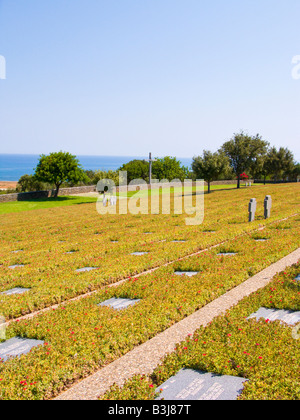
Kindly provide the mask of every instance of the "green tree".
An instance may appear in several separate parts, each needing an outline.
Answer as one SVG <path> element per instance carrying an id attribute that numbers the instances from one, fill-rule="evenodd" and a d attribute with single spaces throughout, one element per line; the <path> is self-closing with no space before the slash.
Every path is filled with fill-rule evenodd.
<path id="1" fill-rule="evenodd" d="M 157 158 L 153 163 L 152 169 L 153 177 L 159 180 L 163 180 L 166 179 L 170 181 L 177 179 L 183 181 L 188 178 L 189 172 L 187 167 L 182 166 L 181 162 L 174 157 L 167 156 L 163 158 Z"/>
<path id="2" fill-rule="evenodd" d="M 266 154 L 269 143 L 263 140 L 258 134 L 255 136 L 250 136 L 246 134 L 242 131 L 241 133 L 235 134 L 233 138 L 229 141 L 224 143 L 220 150 L 229 158 L 230 165 L 235 174 L 237 178 L 237 188 L 240 188 L 240 174 L 244 172 L 254 172 L 263 166 L 263 158 Z"/>
<path id="3" fill-rule="evenodd" d="M 50 187 L 46 184 L 42 182 L 37 180 L 33 175 L 30 175 L 26 174 L 21 177 L 18 182 L 17 189 L 18 192 L 22 192 L 41 191 L 46 189 Z"/>
<path id="4" fill-rule="evenodd" d="M 281 147 L 277 151 L 276 147 L 272 147 L 269 151 L 267 155 L 266 162 L 266 170 L 269 176 L 270 175 L 277 181 L 281 179 L 293 176 L 293 172 L 295 168 L 295 163 L 293 153 L 289 149 Z"/>
<path id="5" fill-rule="evenodd" d="M 77 184 L 81 181 L 88 182 L 88 178 L 75 156 L 74 156 L 67 152 L 60 151 L 56 153 L 52 153 L 48 155 L 41 155 L 40 159 L 35 171 L 35 177 L 38 181 L 50 183 L 55 185 L 56 189 L 55 193 L 55 197 L 59 196 L 58 195 L 60 186 L 65 182 L 69 182 L 73 184 Z"/>
<path id="6" fill-rule="evenodd" d="M 119 169 L 119 171 L 126 171 L 127 173 L 127 177 L 128 183 L 135 179 L 140 179 L 147 180 L 149 175 L 149 164 L 147 161 L 143 160 L 134 160 L 122 165 Z"/>
<path id="7" fill-rule="evenodd" d="M 229 171 L 229 159 L 225 154 L 221 152 L 217 152 L 213 153 L 204 149 L 202 156 L 194 157 L 193 159 L 192 168 L 194 173 L 198 179 L 203 179 L 207 182 L 208 186 L 208 193 L 212 192 L 211 191 L 211 182 L 215 181 L 221 178 L 225 173 Z"/>

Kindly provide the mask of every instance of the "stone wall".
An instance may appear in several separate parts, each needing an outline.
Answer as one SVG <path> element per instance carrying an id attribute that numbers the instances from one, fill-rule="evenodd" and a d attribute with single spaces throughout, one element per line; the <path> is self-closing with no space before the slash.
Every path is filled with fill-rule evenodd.
<path id="1" fill-rule="evenodd" d="M 55 190 L 51 190 L 47 191 L 42 191 L 22 193 L 2 194 L 0 196 L 0 202 L 26 201 L 36 199 L 46 198 L 53 197 L 55 193 Z M 81 186 L 79 187 L 61 188 L 59 192 L 59 196 L 67 196 L 74 195 L 82 193 L 93 192 L 96 190 L 96 186 Z"/>

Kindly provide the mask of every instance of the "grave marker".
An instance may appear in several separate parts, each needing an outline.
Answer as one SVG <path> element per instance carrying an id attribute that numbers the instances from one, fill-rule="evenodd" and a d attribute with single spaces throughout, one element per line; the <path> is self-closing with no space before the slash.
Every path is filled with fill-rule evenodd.
<path id="1" fill-rule="evenodd" d="M 274 309 L 260 308 L 257 312 L 250 315 L 247 319 L 249 319 L 256 318 L 257 322 L 260 318 L 264 318 L 265 320 L 274 321 L 279 320 L 283 323 L 285 323 L 289 325 L 295 325 L 300 322 L 300 312 L 287 310 Z"/>
<path id="2" fill-rule="evenodd" d="M 25 266 L 21 264 L 19 265 L 15 265 L 7 267 L 11 269 L 21 268 Z"/>
<path id="3" fill-rule="evenodd" d="M 200 273 L 199 272 L 195 272 L 189 271 L 191 272 L 185 271 L 176 271 L 174 274 L 176 275 L 183 276 L 183 275 L 191 277 L 196 275 Z"/>
<path id="4" fill-rule="evenodd" d="M 136 256 L 140 256 L 148 254 L 148 252 L 133 252 L 135 253 L 131 253 L 131 255 Z"/>
<path id="5" fill-rule="evenodd" d="M 22 338 L 18 337 L 14 337 L 14 338 L 8 340 L 3 343 L 0 344 L 0 360 L 5 361 L 11 357 L 15 357 L 20 356 L 23 354 L 27 354 L 33 348 L 39 345 L 43 345 L 44 341 Z"/>
<path id="6" fill-rule="evenodd" d="M 222 376 L 211 373 L 207 373 L 195 370 L 187 369 L 183 369 L 176 375 L 168 380 L 156 390 L 163 390 L 157 399 L 170 400 L 236 400 L 238 396 L 243 392 L 244 384 L 248 379 L 231 376 Z"/>
<path id="7" fill-rule="evenodd" d="M 99 304 L 96 306 L 107 306 L 112 308 L 116 310 L 121 310 L 134 305 L 140 301 L 140 299 L 135 299 L 117 298 L 112 298 Z"/>
<path id="8" fill-rule="evenodd" d="M 268 195 L 265 197 L 264 204 L 264 215 L 265 219 L 270 218 L 271 214 L 272 203 L 272 199 L 270 195 Z"/>
<path id="9" fill-rule="evenodd" d="M 76 272 L 88 272 L 93 270 L 97 270 L 99 268 L 97 267 L 83 267 L 85 268 L 77 269 Z"/>
<path id="10" fill-rule="evenodd" d="M 236 253 L 230 252 L 225 252 L 217 254 L 219 256 L 232 256 L 236 255 Z"/>
<path id="11" fill-rule="evenodd" d="M 256 199 L 255 198 L 251 198 L 250 201 L 248 208 L 249 214 L 249 222 L 253 222 L 255 219 L 255 215 L 257 207 Z"/>
<path id="12" fill-rule="evenodd" d="M 15 288 L 8 290 L 4 292 L 1 292 L 0 294 L 4 295 L 8 295 L 9 297 L 9 295 L 22 294 L 31 290 L 32 289 L 26 288 L 22 288 L 18 287 L 16 288 Z"/>

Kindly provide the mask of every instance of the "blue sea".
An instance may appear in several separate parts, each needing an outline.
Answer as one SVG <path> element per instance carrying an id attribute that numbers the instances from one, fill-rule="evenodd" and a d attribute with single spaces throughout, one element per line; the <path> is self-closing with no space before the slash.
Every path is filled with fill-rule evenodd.
<path id="1" fill-rule="evenodd" d="M 39 160 L 39 155 L 11 154 L 0 154 L 0 181 L 18 181 L 20 177 L 26 174 L 31 175 L 34 173 Z M 123 164 L 135 159 L 146 159 L 149 157 L 123 156 L 82 156 L 78 155 L 77 158 L 82 166 L 86 170 L 118 170 Z M 185 166 L 190 167 L 192 163 L 192 158 L 176 158 Z"/>

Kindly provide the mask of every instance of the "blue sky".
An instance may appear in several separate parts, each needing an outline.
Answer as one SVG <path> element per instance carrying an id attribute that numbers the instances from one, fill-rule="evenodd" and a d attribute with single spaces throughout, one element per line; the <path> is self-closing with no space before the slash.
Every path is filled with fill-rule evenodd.
<path id="1" fill-rule="evenodd" d="M 300 81 L 292 77 L 292 58 L 300 53 L 300 38 L 299 27 L 300 5 L 299 0 L 63 0 L 0 0 L 0 54 L 6 59 L 6 80 L 0 80 L 0 153 L 46 153 L 62 150 L 81 155 L 124 155 L 145 156 L 151 151 L 156 156 L 190 157 L 201 154 L 204 149 L 215 151 L 236 132 L 243 130 L 254 136 L 258 133 L 276 147 L 288 147 L 294 152 L 296 160 L 300 161 Z"/>

